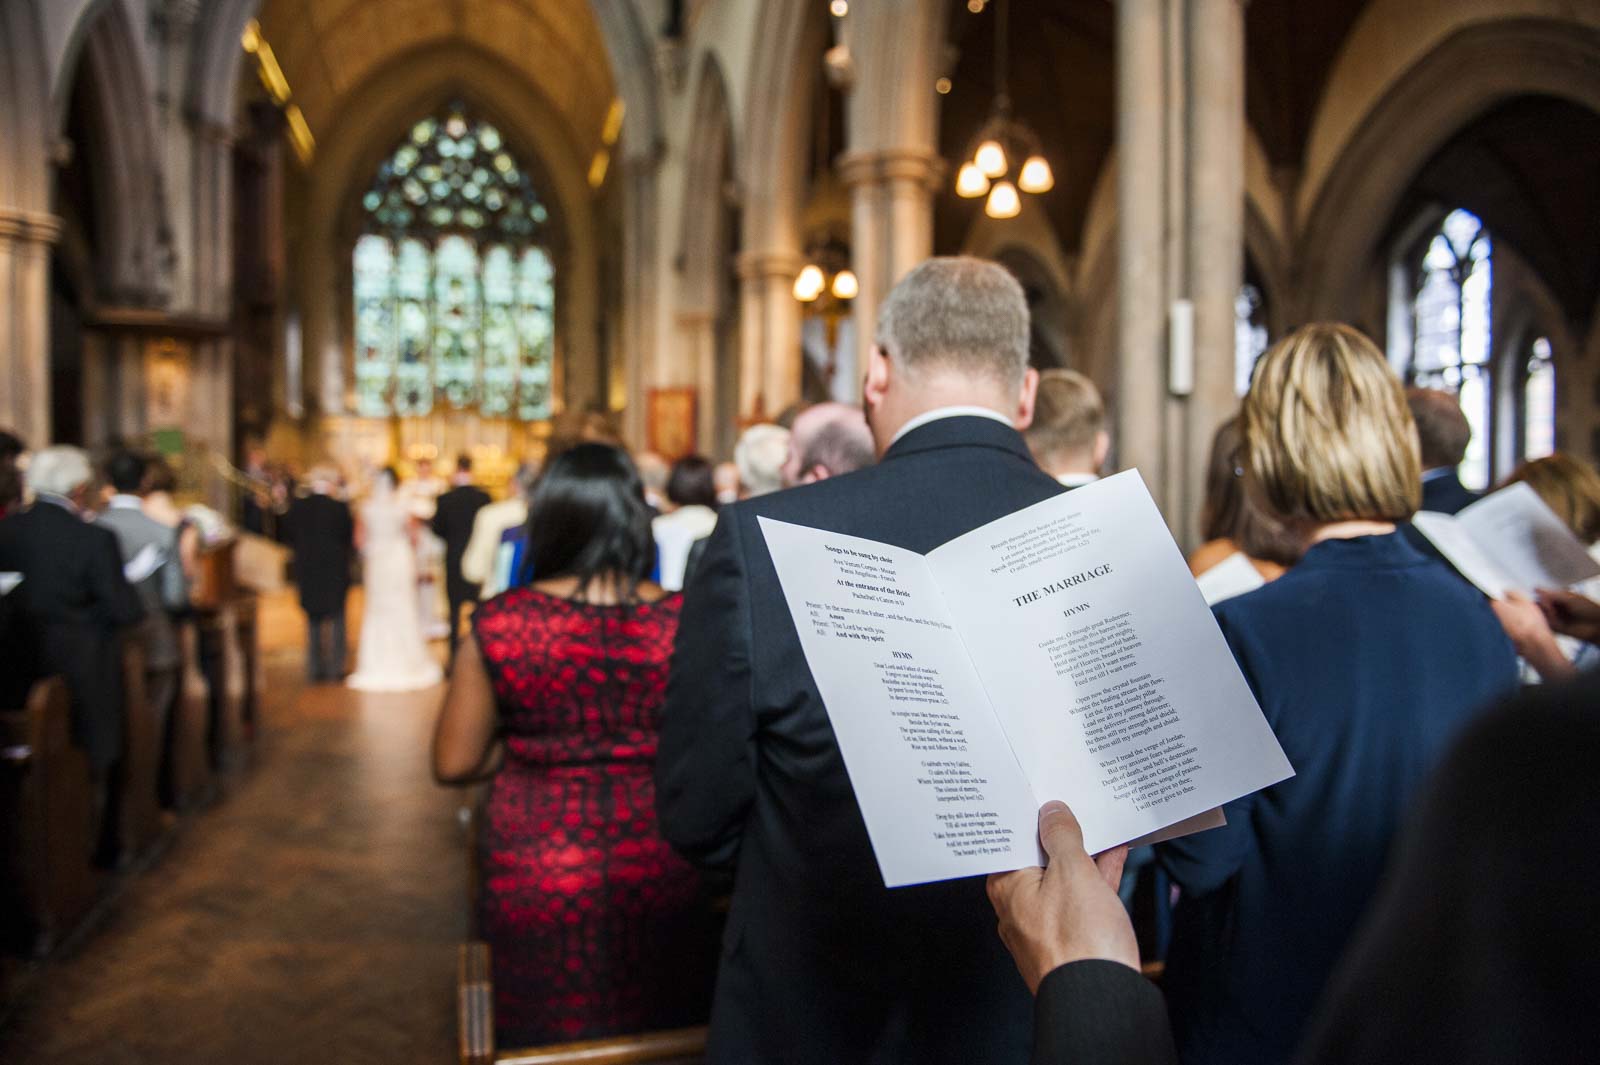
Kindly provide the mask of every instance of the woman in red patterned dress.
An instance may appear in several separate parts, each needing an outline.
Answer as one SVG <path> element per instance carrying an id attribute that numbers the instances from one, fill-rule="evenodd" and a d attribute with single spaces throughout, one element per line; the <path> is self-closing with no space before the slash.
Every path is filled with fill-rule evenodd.
<path id="1" fill-rule="evenodd" d="M 674 854 L 657 832 L 652 774 L 661 708 L 681 600 L 645 579 L 655 562 L 649 512 L 637 472 L 624 452 L 606 445 L 584 444 L 554 459 L 530 498 L 528 568 L 537 580 L 481 604 L 453 674 L 434 741 L 434 773 L 443 783 L 464 784 L 493 775 L 480 837 L 479 931 L 492 948 L 498 1045 L 520 1046 L 705 1023 L 715 959 L 714 934 L 695 870 Z"/>

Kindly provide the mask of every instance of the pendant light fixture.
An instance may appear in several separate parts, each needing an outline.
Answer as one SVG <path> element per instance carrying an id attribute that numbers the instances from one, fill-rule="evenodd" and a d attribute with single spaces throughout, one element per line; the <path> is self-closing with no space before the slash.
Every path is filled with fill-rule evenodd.
<path id="1" fill-rule="evenodd" d="M 1048 192 L 1054 185 L 1053 170 L 1043 154 L 1038 138 L 1028 127 L 1013 117 L 1009 89 L 1009 0 L 995 0 L 995 69 L 997 90 L 989 117 L 974 140 L 975 147 L 970 158 L 959 167 L 954 188 L 959 196 L 970 199 L 986 196 L 985 213 L 992 218 L 1005 219 L 1016 217 L 1021 209 L 1020 193 L 1036 195 Z"/>

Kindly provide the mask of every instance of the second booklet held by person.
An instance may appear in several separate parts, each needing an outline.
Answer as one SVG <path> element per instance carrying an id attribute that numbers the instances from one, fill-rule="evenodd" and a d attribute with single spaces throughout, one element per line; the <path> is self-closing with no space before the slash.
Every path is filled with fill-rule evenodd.
<path id="1" fill-rule="evenodd" d="M 1011 514 L 924 554 L 876 542 L 762 518 L 760 523 L 810 666 L 841 749 L 886 885 L 892 887 L 1010 870 L 1041 863 L 1036 831 L 1038 809 L 1046 800 L 1064 800 L 1078 816 L 1089 852 L 1220 824 L 1219 806 L 1293 774 L 1138 473 L 1130 470 Z"/>

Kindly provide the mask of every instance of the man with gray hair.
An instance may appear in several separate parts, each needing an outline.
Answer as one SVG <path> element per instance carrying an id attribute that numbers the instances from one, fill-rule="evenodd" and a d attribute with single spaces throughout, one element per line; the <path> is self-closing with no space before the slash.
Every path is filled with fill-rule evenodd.
<path id="1" fill-rule="evenodd" d="M 704 866 L 736 871 L 706 1055 L 708 1063 L 1021 1062 L 1028 1057 L 1032 1000 L 993 932 L 993 917 L 981 878 L 886 890 L 846 770 L 758 524 L 762 516 L 927 551 L 984 524 L 1059 493 L 1063 488 L 1036 467 L 1018 430 L 1031 421 L 1036 375 L 1027 365 L 1029 318 L 1022 288 L 1003 268 L 974 258 L 944 258 L 923 262 L 897 284 L 881 308 L 863 387 L 867 421 L 880 462 L 851 476 L 833 478 L 725 507 L 686 594 L 662 721 L 656 771 L 658 815 L 663 834 L 683 855 Z"/>
<path id="2" fill-rule="evenodd" d="M 137 594 L 124 575 L 122 555 L 115 533 L 87 522 L 87 507 L 96 486 L 88 455 L 76 447 L 46 447 L 33 455 L 26 477 L 36 500 L 31 507 L 0 522 L 0 571 L 21 577 L 13 593 L 23 623 L 16 627 L 28 647 L 16 659 L 28 664 L 27 684 L 50 675 L 62 675 L 72 696 L 73 741 L 86 752 L 92 775 L 98 830 L 96 862 L 113 866 L 121 850 L 115 773 L 123 752 L 124 720 L 119 631 L 142 620 L 145 612 Z"/>
<path id="3" fill-rule="evenodd" d="M 789 438 L 789 454 L 782 471 L 785 488 L 846 474 L 870 465 L 875 459 L 874 441 L 861 408 L 837 402 L 824 402 L 806 408 L 796 416 Z"/>

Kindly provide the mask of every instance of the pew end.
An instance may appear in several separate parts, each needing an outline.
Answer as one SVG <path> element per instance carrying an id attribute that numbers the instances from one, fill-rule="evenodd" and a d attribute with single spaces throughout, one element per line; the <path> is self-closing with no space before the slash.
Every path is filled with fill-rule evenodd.
<path id="1" fill-rule="evenodd" d="M 490 948 L 486 942 L 469 942 L 460 946 L 458 963 L 459 1058 L 461 1065 L 697 1065 L 703 1060 L 707 1030 L 701 1027 L 625 1035 L 520 1049 L 496 1050 L 493 1009 L 494 1000 Z"/>
<path id="2" fill-rule="evenodd" d="M 54 676 L 35 684 L 23 709 L 0 711 L 0 748 L 4 749 L 3 774 L 4 872 L 11 911 L 4 916 L 7 949 L 42 957 L 85 918 L 99 896 L 106 878 L 89 862 L 95 839 L 90 772 L 86 755 L 72 743 L 70 698 L 64 681 Z"/>

